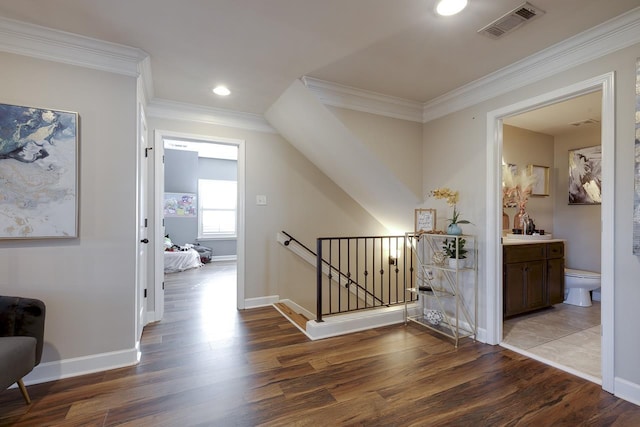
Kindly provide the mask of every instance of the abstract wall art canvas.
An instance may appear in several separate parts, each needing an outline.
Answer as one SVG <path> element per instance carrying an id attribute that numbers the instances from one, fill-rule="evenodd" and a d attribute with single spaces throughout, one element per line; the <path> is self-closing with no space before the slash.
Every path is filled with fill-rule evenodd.
<path id="1" fill-rule="evenodd" d="M 636 103 L 635 126 L 635 158 L 634 181 L 634 201 L 633 224 L 633 255 L 640 255 L 640 59 L 638 59 L 636 69 Z"/>
<path id="2" fill-rule="evenodd" d="M 569 204 L 601 204 L 601 175 L 602 154 L 601 145 L 598 146 L 569 150 Z"/>
<path id="3" fill-rule="evenodd" d="M 78 113 L 23 106 L 0 104 L 0 238 L 5 239 L 60 238 L 78 238 Z"/>

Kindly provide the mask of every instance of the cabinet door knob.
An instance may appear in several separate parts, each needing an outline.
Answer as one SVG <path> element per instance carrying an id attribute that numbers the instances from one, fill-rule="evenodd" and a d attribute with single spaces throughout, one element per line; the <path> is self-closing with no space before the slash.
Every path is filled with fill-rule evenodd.
<path id="1" fill-rule="evenodd" d="M 142 243 L 146 243 L 145 244 L 149 243 L 149 240 L 146 238 L 143 239 L 139 241 Z"/>

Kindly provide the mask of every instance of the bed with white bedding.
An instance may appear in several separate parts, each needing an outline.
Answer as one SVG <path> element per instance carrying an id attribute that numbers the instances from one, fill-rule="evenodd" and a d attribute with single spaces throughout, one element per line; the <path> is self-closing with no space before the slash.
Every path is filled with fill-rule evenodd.
<path id="1" fill-rule="evenodd" d="M 174 251 L 164 251 L 164 273 L 171 273 L 180 272 L 185 270 L 202 266 L 200 255 L 196 250 L 193 249 Z"/>

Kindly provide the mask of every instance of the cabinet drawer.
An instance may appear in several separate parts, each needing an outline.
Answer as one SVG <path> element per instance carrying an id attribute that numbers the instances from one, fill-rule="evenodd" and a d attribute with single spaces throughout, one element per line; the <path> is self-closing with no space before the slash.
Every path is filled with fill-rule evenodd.
<path id="1" fill-rule="evenodd" d="M 551 259 L 556 258 L 560 258 L 564 257 L 564 246 L 563 242 L 552 242 L 554 243 L 549 243 L 547 247 L 547 258 Z"/>
<path id="2" fill-rule="evenodd" d="M 511 245 L 503 246 L 503 263 L 511 263 L 545 259 L 546 255 L 545 244 L 525 244 L 521 245 Z"/>

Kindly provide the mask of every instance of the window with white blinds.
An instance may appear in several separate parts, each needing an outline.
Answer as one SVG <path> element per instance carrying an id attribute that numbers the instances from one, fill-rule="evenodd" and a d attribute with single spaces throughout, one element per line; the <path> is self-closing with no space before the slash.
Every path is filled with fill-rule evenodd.
<path id="1" fill-rule="evenodd" d="M 236 237 L 237 212 L 237 181 L 198 179 L 198 185 L 199 207 L 199 238 Z"/>

